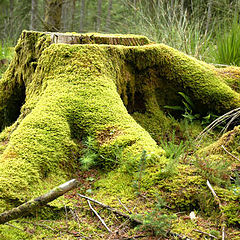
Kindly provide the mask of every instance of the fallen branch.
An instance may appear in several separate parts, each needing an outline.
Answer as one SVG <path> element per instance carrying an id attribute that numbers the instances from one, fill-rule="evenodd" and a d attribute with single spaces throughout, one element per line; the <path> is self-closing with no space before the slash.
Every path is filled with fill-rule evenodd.
<path id="1" fill-rule="evenodd" d="M 123 204 L 119 198 L 118 199 L 119 203 L 121 204 L 126 211 L 130 214 L 132 214 L 132 212 Z"/>
<path id="2" fill-rule="evenodd" d="M 227 154 L 228 154 L 232 157 L 240 162 L 240 159 L 239 158 L 235 156 L 231 153 L 222 145 L 221 146 Z"/>
<path id="3" fill-rule="evenodd" d="M 34 222 L 21 221 L 20 223 L 30 224 L 36 226 L 37 226 L 50 230 L 54 232 L 59 232 L 59 230 L 54 229 L 51 227 L 45 224 L 34 223 Z M 8 225 L 8 223 L 5 224 Z"/>
<path id="4" fill-rule="evenodd" d="M 71 180 L 53 189 L 47 193 L 33 200 L 31 200 L 17 207 L 12 209 L 13 210 L 6 211 L 0 214 L 0 224 L 3 224 L 11 220 L 19 218 L 27 215 L 33 211 L 33 210 L 43 206 L 59 197 L 69 191 L 76 187 L 78 182 L 74 179 Z"/>
<path id="5" fill-rule="evenodd" d="M 199 230 L 195 229 L 193 229 L 193 231 L 203 234 L 215 239 L 219 239 L 217 237 L 213 235 Z"/>
<path id="6" fill-rule="evenodd" d="M 132 217 L 131 216 L 121 212 L 113 208 L 98 201 L 88 197 L 80 194 L 78 192 L 77 195 L 83 198 L 88 200 L 88 202 L 90 201 L 95 203 L 98 204 L 104 208 L 105 208 L 118 215 L 128 219 L 132 222 L 136 224 L 143 224 L 143 222 L 142 221 Z M 176 237 L 181 240 L 194 240 L 192 239 L 187 237 L 176 233 L 170 232 L 168 232 L 169 235 L 173 237 Z"/>
<path id="7" fill-rule="evenodd" d="M 212 187 L 209 181 L 207 179 L 207 185 L 212 193 L 214 197 L 214 198 L 218 205 L 221 213 L 222 231 L 222 240 L 225 240 L 225 218 L 226 218 L 224 213 L 223 210 L 222 204 L 219 198 Z"/>
<path id="8" fill-rule="evenodd" d="M 90 208 L 98 218 L 106 229 L 108 230 L 108 232 L 112 233 L 112 232 L 108 227 L 104 221 L 101 217 L 95 210 L 91 205 L 90 201 L 88 199 L 87 201 Z"/>
<path id="9" fill-rule="evenodd" d="M 4 224 L 8 226 L 9 226 L 18 230 L 23 231 L 21 232 L 26 232 L 25 230 L 20 228 L 8 223 Z M 28 233 L 30 234 L 32 233 L 27 232 Z"/>
<path id="10" fill-rule="evenodd" d="M 121 212 L 113 208 L 98 201 L 83 195 L 77 193 L 77 195 L 88 200 L 97 204 L 98 204 L 104 208 L 105 208 L 118 215 L 126 218 L 137 224 L 142 224 L 142 221 L 135 219 L 134 220 L 131 216 Z"/>

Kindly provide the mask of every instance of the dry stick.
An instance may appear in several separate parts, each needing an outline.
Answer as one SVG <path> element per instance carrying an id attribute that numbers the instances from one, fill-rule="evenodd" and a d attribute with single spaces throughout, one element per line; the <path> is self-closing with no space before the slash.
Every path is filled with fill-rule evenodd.
<path id="1" fill-rule="evenodd" d="M 240 163 L 240 159 L 235 156 L 228 151 L 224 146 L 225 145 L 221 145 L 221 146 L 224 150 L 224 151 L 234 158 L 235 159 L 239 161 Z"/>
<path id="2" fill-rule="evenodd" d="M 213 235 L 199 230 L 195 229 L 192 230 L 199 233 L 201 233 L 210 237 L 217 239 L 217 237 Z"/>
<path id="3" fill-rule="evenodd" d="M 19 221 L 21 223 L 31 224 L 35 226 L 37 226 L 50 230 L 54 232 L 60 232 L 58 230 L 54 229 L 51 227 L 45 224 L 41 224 L 32 222 L 22 221 L 21 222 Z"/>
<path id="4" fill-rule="evenodd" d="M 113 232 L 109 229 L 104 221 L 101 217 L 94 209 L 91 205 L 90 201 L 88 199 L 87 201 L 90 208 L 99 219 L 103 225 L 108 231 L 108 232 L 112 233 Z"/>
<path id="5" fill-rule="evenodd" d="M 77 195 L 83 198 L 89 200 L 87 201 L 91 201 L 97 204 L 98 204 L 104 208 L 105 208 L 120 216 L 124 217 L 137 224 L 143 224 L 143 222 L 139 220 L 132 217 L 131 216 L 121 212 L 113 208 L 98 201 L 88 197 L 80 194 L 78 192 Z M 193 239 L 186 237 L 176 233 L 170 232 L 169 233 L 170 235 L 174 237 L 178 237 L 178 239 L 185 240 L 193 240 Z"/>
<path id="6" fill-rule="evenodd" d="M 3 224 L 11 220 L 16 219 L 20 217 L 25 216 L 32 212 L 35 209 L 43 206 L 59 197 L 69 191 L 76 187 L 78 182 L 74 179 L 71 180 L 53 189 L 47 193 L 33 200 L 31 200 L 19 206 L 8 211 L 6 211 L 0 214 L 0 224 Z"/>
<path id="7" fill-rule="evenodd" d="M 113 208 L 98 201 L 83 195 L 77 193 L 77 195 L 88 200 L 100 205 L 101 206 L 113 212 L 114 213 L 124 217 L 131 220 L 131 221 L 136 223 L 138 224 L 142 224 L 142 221 L 136 219 L 130 218 L 132 217 L 128 215 L 117 210 Z"/>
<path id="8" fill-rule="evenodd" d="M 7 223 L 4 225 L 6 225 L 19 230 L 23 232 L 27 232 L 23 229 L 22 229 L 11 224 Z M 26 233 L 33 234 L 28 232 Z"/>
<path id="9" fill-rule="evenodd" d="M 207 179 L 207 185 L 211 191 L 213 195 L 215 200 L 219 206 L 220 211 L 222 216 L 221 221 L 222 219 L 222 240 L 226 239 L 225 238 L 225 216 L 223 211 L 222 210 L 222 206 L 221 202 L 219 198 L 212 187 L 209 181 Z"/>
<path id="10" fill-rule="evenodd" d="M 123 204 L 119 198 L 118 199 L 119 203 L 121 204 L 126 211 L 130 214 L 132 214 L 132 212 Z"/>

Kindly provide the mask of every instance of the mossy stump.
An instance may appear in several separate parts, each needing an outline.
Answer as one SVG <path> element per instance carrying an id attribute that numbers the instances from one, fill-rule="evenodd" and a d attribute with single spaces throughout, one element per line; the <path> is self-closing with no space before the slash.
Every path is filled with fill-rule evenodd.
<path id="1" fill-rule="evenodd" d="M 181 104 L 181 99 L 178 92 L 183 92 L 189 96 L 196 105 L 200 113 L 211 112 L 220 114 L 240 106 L 239 84 L 240 68 L 232 68 L 218 69 L 213 66 L 197 60 L 163 44 L 151 43 L 146 37 L 130 35 L 68 34 L 33 32 L 24 31 L 21 36 L 15 49 L 15 56 L 8 69 L 0 82 L 0 127 L 2 131 L 0 135 L 0 201 L 2 205 L 2 210 L 8 207 L 8 203 L 21 203 L 42 193 L 43 189 L 47 190 L 66 180 L 75 170 L 81 167 L 79 161 L 81 149 L 81 141 L 87 136 L 93 137 L 97 143 L 97 150 L 100 156 L 96 165 L 110 171 L 114 168 L 120 167 L 124 168 L 125 162 L 114 157 L 118 149 L 122 149 L 124 157 L 128 157 L 128 171 L 137 167 L 142 150 L 146 150 L 148 155 L 147 166 L 152 167 L 157 164 L 161 169 L 168 161 L 162 148 L 157 145 L 148 132 L 139 125 L 132 117 L 131 113 L 161 113 L 162 121 L 166 119 L 164 106 Z"/>

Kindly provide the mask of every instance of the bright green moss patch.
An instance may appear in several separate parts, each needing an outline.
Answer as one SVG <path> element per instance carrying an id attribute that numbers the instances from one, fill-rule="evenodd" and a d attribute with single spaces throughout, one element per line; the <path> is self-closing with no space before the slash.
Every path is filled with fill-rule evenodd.
<path id="1" fill-rule="evenodd" d="M 87 135 L 97 136 L 108 129 L 110 125 L 122 132 L 109 141 L 107 136 L 102 135 L 101 144 L 98 151 L 104 156 L 101 164 L 105 165 L 104 160 L 111 155 L 114 148 L 123 147 L 126 153 L 137 154 L 144 149 L 154 154 L 156 161 L 164 151 L 159 148 L 149 134 L 134 121 L 125 108 L 120 97 L 117 92 L 115 82 L 116 74 L 113 64 L 117 66 L 117 59 L 111 60 L 110 56 L 121 58 L 121 49 L 117 50 L 107 47 L 103 47 L 96 45 L 75 45 L 53 44 L 46 48 L 38 59 L 36 69 L 30 72 L 26 65 L 35 57 L 39 46 L 36 41 L 42 41 L 42 35 L 36 34 L 28 38 L 28 33 L 24 33 L 16 49 L 17 53 L 15 64 L 19 61 L 26 61 L 21 74 L 28 74 L 23 79 L 26 92 L 26 98 L 25 103 L 22 107 L 22 115 L 28 110 L 28 114 L 22 119 L 17 128 L 11 135 L 10 141 L 1 157 L 1 178 L 0 189 L 4 198 L 8 199 L 25 198 L 29 197 L 29 191 L 53 173 L 63 179 L 69 169 L 73 169 L 79 166 L 76 152 L 78 148 L 73 138 L 80 140 Z M 25 58 L 23 51 L 29 50 L 24 47 L 25 45 L 29 47 L 30 57 Z M 9 81 L 8 74 L 6 74 L 3 82 Z M 2 109 L 8 109 L 7 105 L 3 105 Z M 33 191 L 31 196 L 35 196 L 37 191 Z M 47 189 L 51 188 L 53 184 L 48 184 Z M 33 53 L 30 51 L 33 47 Z"/>

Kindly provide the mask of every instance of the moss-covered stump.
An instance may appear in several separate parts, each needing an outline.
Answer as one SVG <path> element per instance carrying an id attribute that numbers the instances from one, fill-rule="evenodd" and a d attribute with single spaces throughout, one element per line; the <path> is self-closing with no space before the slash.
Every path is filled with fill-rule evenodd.
<path id="1" fill-rule="evenodd" d="M 220 114 L 240 106 L 240 97 L 236 84 L 239 77 L 240 69 L 219 69 L 184 54 L 163 44 L 153 44 L 146 37 L 137 36 L 86 34 L 88 35 L 30 32 L 24 31 L 15 49 L 15 56 L 9 68 L 0 82 L 0 127 L 2 131 L 0 135 L 0 202 L 3 209 L 10 203 L 18 204 L 39 194 L 57 185 L 82 166 L 79 160 L 82 153 L 82 143 L 83 139 L 90 136 L 95 141 L 90 150 L 97 156 L 95 164 L 99 167 L 109 170 L 119 168 L 117 172 L 110 172 L 108 176 L 97 184 L 101 187 L 99 194 L 104 191 L 104 184 L 109 193 L 113 194 L 122 188 L 122 194 L 131 195 L 130 185 L 134 179 L 139 178 L 138 172 L 143 150 L 147 153 L 145 166 L 147 170 L 143 180 L 143 186 L 147 189 L 158 184 L 163 184 L 168 175 L 165 170 L 161 171 L 169 163 L 164 150 L 159 147 L 147 131 L 138 124 L 131 115 L 144 121 L 145 117 L 149 123 L 153 120 L 160 123 L 165 122 L 160 126 L 166 126 L 168 119 L 164 114 L 166 105 L 180 105 L 183 101 L 177 92 L 183 92 L 192 100 L 201 114 L 208 112 Z M 191 200 L 191 196 L 197 195 L 199 187 L 189 188 L 188 195 L 189 206 L 198 205 L 192 202 L 200 201 L 200 198 Z M 181 186 L 175 177 L 166 182 L 166 189 L 173 194 L 175 190 L 170 186 L 173 181 L 177 186 Z M 193 177 L 195 185 L 204 184 L 201 176 Z M 182 195 L 174 195 L 175 203 L 185 204 L 179 199 Z M 153 180 L 147 183 L 146 179 L 154 175 Z"/>

